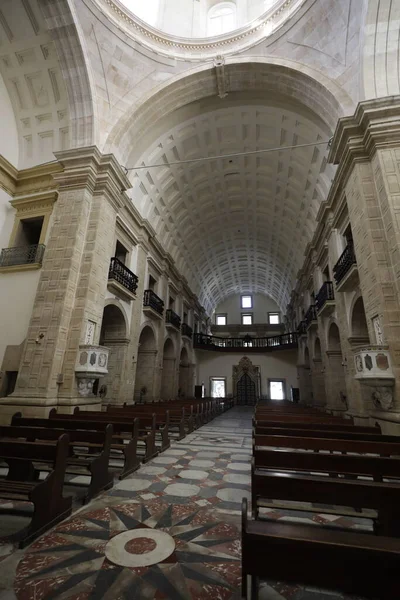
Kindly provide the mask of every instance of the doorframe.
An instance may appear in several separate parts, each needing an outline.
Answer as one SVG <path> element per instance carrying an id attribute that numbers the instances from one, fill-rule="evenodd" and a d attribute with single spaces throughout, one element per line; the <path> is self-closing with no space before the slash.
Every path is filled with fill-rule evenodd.
<path id="1" fill-rule="evenodd" d="M 284 397 L 282 400 L 287 400 L 288 398 L 287 387 L 286 378 L 268 378 L 267 396 L 269 400 L 271 400 L 270 393 L 270 383 L 273 382 L 282 382 L 283 385 Z M 275 400 L 278 401 L 280 400 Z"/>

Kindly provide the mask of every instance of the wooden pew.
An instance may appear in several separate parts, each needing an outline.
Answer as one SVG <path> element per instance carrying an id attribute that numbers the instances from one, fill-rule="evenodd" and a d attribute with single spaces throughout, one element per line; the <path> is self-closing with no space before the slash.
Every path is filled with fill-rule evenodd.
<path id="1" fill-rule="evenodd" d="M 62 493 L 69 450 L 69 436 L 63 433 L 56 444 L 10 440 L 0 440 L 0 459 L 5 461 L 14 473 L 18 472 L 17 464 L 21 465 L 20 471 L 21 477 L 15 480 L 8 479 L 0 480 L 0 498 L 12 501 L 30 501 L 34 506 L 32 520 L 24 532 L 18 547 L 22 548 L 30 543 L 37 537 L 70 515 L 72 508 L 72 497 L 63 498 Z M 41 462 L 47 462 L 52 464 L 52 469 L 44 481 L 38 481 L 26 476 L 27 473 L 34 473 L 34 461 Z M 8 509 L 2 507 L 2 512 Z"/>
<path id="2" fill-rule="evenodd" d="M 109 423 L 113 425 L 114 431 L 114 440 L 118 440 L 121 445 L 121 440 L 130 440 L 134 427 L 134 419 L 125 419 L 121 417 L 108 416 L 106 412 L 95 413 L 95 411 L 80 411 L 73 414 L 58 413 L 54 407 L 49 414 L 49 419 L 73 420 L 81 422 L 85 421 L 92 424 L 97 423 Z M 152 427 L 150 431 L 142 428 L 138 419 L 138 430 L 137 443 L 140 442 L 144 445 L 144 454 L 142 462 L 147 462 L 159 454 L 156 447 L 155 436 L 156 429 L 154 416 Z"/>
<path id="3" fill-rule="evenodd" d="M 270 421 L 257 419 L 252 423 L 256 430 L 260 430 L 268 427 L 289 429 L 293 430 L 297 429 L 306 430 L 311 430 L 316 429 L 326 431 L 344 431 L 366 433 L 373 433 L 378 434 L 382 432 L 379 426 L 372 427 L 366 426 L 358 426 L 351 424 L 342 423 L 332 424 L 320 422 L 316 423 L 305 423 L 303 422 L 297 423 L 281 421 Z"/>
<path id="4" fill-rule="evenodd" d="M 137 453 L 137 449 L 139 433 L 139 423 L 136 418 L 133 422 L 116 423 L 112 424 L 113 430 L 113 441 L 111 445 L 111 451 L 123 456 L 123 465 L 119 474 L 119 479 L 122 479 L 135 471 L 140 467 L 141 461 Z M 69 414 L 65 415 L 61 413 L 57 413 L 55 408 L 50 411 L 49 419 L 41 418 L 33 418 L 19 417 L 19 413 L 13 417 L 12 424 L 19 425 L 19 423 L 16 419 L 21 418 L 20 425 L 28 425 L 47 428 L 59 428 L 71 431 L 80 430 L 105 431 L 108 425 L 108 422 L 80 420 Z M 110 459 L 115 458 L 110 451 Z"/>
<path id="5" fill-rule="evenodd" d="M 290 583 L 326 588 L 377 600 L 398 600 L 400 596 L 400 579 L 399 575 L 400 553 L 400 540 L 350 531 L 338 531 L 291 523 L 254 521 L 247 518 L 247 500 L 244 498 L 242 508 L 242 597 L 248 599 L 247 576 L 251 578 L 252 600 L 258 597 L 258 577 Z"/>
<path id="6" fill-rule="evenodd" d="M 103 431 L 86 431 L 52 427 L 40 426 L 34 418 L 23 418 L 13 415 L 11 426 L 0 426 L 0 439 L 23 439 L 30 442 L 35 441 L 51 441 L 55 443 L 63 433 L 68 433 L 70 448 L 67 464 L 67 472 L 71 472 L 71 468 L 85 468 L 90 474 L 90 483 L 83 501 L 86 503 L 99 493 L 112 487 L 114 479 L 112 473 L 108 470 L 113 431 L 112 425 L 107 425 Z M 82 453 L 82 449 L 87 449 L 86 453 Z M 9 472 L 9 477 L 13 478 L 13 474 Z"/>
<path id="7" fill-rule="evenodd" d="M 382 435 L 381 433 L 359 432 L 357 429 L 353 430 L 331 430 L 327 431 L 318 429 L 320 425 L 316 424 L 313 429 L 308 429 L 276 427 L 256 427 L 254 431 L 256 435 L 300 437 L 327 438 L 349 440 L 359 440 L 384 443 L 400 443 L 400 437 L 398 436 Z"/>
<path id="8" fill-rule="evenodd" d="M 124 405 L 113 405 L 109 404 L 107 407 L 107 412 L 116 415 L 138 416 L 139 419 L 141 414 L 150 414 L 154 413 L 161 418 L 166 419 L 166 413 L 169 413 L 169 431 L 176 431 L 178 435 L 176 439 L 179 441 L 186 436 L 185 427 L 185 407 L 177 408 L 179 409 L 159 407 L 154 404 L 143 404 L 137 405 L 124 403 Z M 193 429 L 193 418 L 192 420 L 192 431 Z"/>
<path id="9" fill-rule="evenodd" d="M 296 473 L 288 473 L 272 472 L 258 469 L 252 468 L 251 487 L 253 514 L 257 519 L 259 510 L 258 499 L 279 500 L 298 502 L 311 502 L 321 504 L 351 507 L 358 509 L 367 508 L 378 512 L 378 519 L 374 521 L 374 532 L 380 535 L 400 537 L 400 514 L 398 510 L 400 503 L 400 485 L 396 484 L 344 479 L 336 479 Z"/>
<path id="10" fill-rule="evenodd" d="M 281 450 L 270 450 L 266 448 L 253 448 L 253 455 L 254 466 L 256 470 L 265 469 L 276 471 L 289 471 L 309 473 L 325 473 L 332 476 L 346 475 L 355 478 L 363 476 L 367 476 L 378 482 L 386 478 L 390 478 L 400 480 L 400 459 L 376 456 L 358 455 L 327 454 Z"/>

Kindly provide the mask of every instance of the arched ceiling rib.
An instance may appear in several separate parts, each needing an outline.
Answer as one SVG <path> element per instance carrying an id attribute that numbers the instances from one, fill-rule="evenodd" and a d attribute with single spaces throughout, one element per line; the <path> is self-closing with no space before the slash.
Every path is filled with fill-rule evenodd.
<path id="1" fill-rule="evenodd" d="M 209 313 L 228 295 L 236 293 L 264 293 L 272 297 L 284 310 L 296 281 L 296 275 L 303 262 L 304 251 L 314 232 L 316 216 L 320 202 L 326 196 L 332 172 L 326 174 L 326 146 L 313 147 L 183 165 L 174 165 L 136 171 L 131 177 L 133 182 L 132 197 L 134 203 L 155 228 L 159 240 L 170 253 Z M 168 128 L 153 141 L 137 163 L 146 165 L 267 148 L 321 141 L 329 138 L 329 131 L 322 121 L 311 112 L 282 102 L 245 103 L 243 96 L 238 103 L 233 96 L 230 103 L 196 105 L 192 111 L 183 111 L 182 115 L 196 115 L 182 120 L 174 119 L 174 127 Z"/>

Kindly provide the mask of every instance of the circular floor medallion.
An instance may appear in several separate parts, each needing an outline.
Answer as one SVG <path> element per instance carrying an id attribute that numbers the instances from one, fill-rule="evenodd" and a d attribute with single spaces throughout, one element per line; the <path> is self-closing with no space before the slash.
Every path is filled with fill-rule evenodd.
<path id="1" fill-rule="evenodd" d="M 107 544 L 105 550 L 105 554 L 108 560 L 117 565 L 125 567 L 146 567 L 161 562 L 170 556 L 175 551 L 175 541 L 170 535 L 162 531 L 149 529 L 140 528 L 138 529 L 124 532 L 113 537 Z"/>

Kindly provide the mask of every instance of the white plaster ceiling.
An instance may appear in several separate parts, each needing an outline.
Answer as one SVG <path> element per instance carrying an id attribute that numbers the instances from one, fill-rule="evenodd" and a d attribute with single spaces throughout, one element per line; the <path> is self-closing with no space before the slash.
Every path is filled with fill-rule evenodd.
<path id="1" fill-rule="evenodd" d="M 14 109 L 20 140 L 19 167 L 27 167 L 43 162 L 54 160 L 53 150 L 69 148 L 69 123 L 67 95 L 54 44 L 48 31 L 36 0 L 0 0 L 0 69 Z"/>
<path id="2" fill-rule="evenodd" d="M 326 146 L 289 150 L 232 159 L 220 159 L 188 165 L 168 166 L 135 171 L 131 178 L 133 182 L 132 199 L 142 214 L 153 225 L 164 248 L 169 252 L 208 312 L 226 297 L 234 293 L 259 292 L 271 296 L 284 311 L 296 281 L 297 273 L 303 263 L 305 247 L 310 242 L 316 225 L 315 220 L 320 203 L 326 196 L 333 174 L 332 167 L 326 164 Z M 136 163 L 145 165 L 273 147 L 325 140 L 329 137 L 326 127 L 309 111 L 298 112 L 293 108 L 277 103 L 272 106 L 252 104 L 234 105 L 198 113 L 166 130 L 154 140 Z"/>

